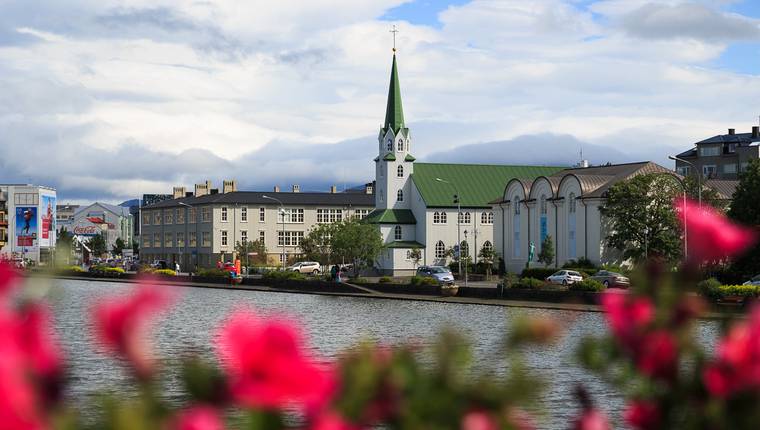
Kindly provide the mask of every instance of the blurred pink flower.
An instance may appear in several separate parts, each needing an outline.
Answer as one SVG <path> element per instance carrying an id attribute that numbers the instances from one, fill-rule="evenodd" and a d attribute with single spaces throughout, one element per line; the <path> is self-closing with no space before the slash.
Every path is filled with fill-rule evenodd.
<path id="1" fill-rule="evenodd" d="M 605 415 L 600 411 L 592 408 L 590 409 L 586 409 L 581 416 L 576 419 L 572 428 L 574 430 L 611 430 L 611 427 Z"/>
<path id="2" fill-rule="evenodd" d="M 517 407 L 511 407 L 507 409 L 506 417 L 506 421 L 512 429 L 517 430 L 535 430 L 537 427 L 534 419 L 529 413 L 522 409 Z"/>
<path id="3" fill-rule="evenodd" d="M 678 352 L 677 343 L 674 335 L 665 330 L 657 330 L 646 334 L 642 337 L 638 347 L 634 352 L 638 369 L 647 376 L 667 380 L 671 380 L 677 375 Z"/>
<path id="4" fill-rule="evenodd" d="M 614 336 L 620 341 L 622 345 L 630 350 L 635 350 L 640 340 L 640 336 L 644 329 L 654 320 L 654 306 L 648 298 L 633 296 L 625 292 L 616 292 L 608 291 L 602 295 L 601 300 L 607 321 Z"/>
<path id="5" fill-rule="evenodd" d="M 8 264 L 4 262 L 0 262 L 0 305 L 4 305 L 8 301 L 8 297 L 12 289 L 18 281 L 18 275 L 16 271 L 13 267 Z"/>
<path id="6" fill-rule="evenodd" d="M 149 377 L 153 372 L 153 359 L 146 338 L 146 332 L 156 314 L 168 307 L 173 297 L 166 289 L 142 284 L 135 289 L 132 294 L 127 297 L 117 297 L 104 300 L 95 305 L 93 314 L 97 338 L 105 348 L 127 359 L 134 368 L 138 376 L 142 378 Z"/>
<path id="7" fill-rule="evenodd" d="M 338 414 L 333 412 L 329 412 L 320 415 L 314 420 L 309 428 L 311 430 L 358 430 L 361 428 L 348 422 Z"/>
<path id="8" fill-rule="evenodd" d="M 20 345 L 30 365 L 36 374 L 45 377 L 55 377 L 62 372 L 63 362 L 63 356 L 53 333 L 50 311 L 47 306 L 38 303 L 27 306 L 20 315 L 18 331 Z"/>
<path id="9" fill-rule="evenodd" d="M 706 367 L 702 376 L 705 384 L 709 392 L 718 397 L 727 397 L 736 392 L 748 389 L 760 389 L 760 307 L 755 307 L 748 319 L 732 327 L 724 338 L 719 342 L 715 361 Z"/>
<path id="10" fill-rule="evenodd" d="M 335 388 L 334 378 L 330 372 L 316 363 L 305 351 L 300 332 L 295 326 L 284 320 L 273 320 L 265 321 L 245 311 L 239 311 L 232 315 L 222 328 L 219 336 L 218 353 L 228 373 L 231 393 L 234 399 L 241 404 L 250 407 L 276 408 L 295 403 L 313 410 L 328 401 Z"/>
<path id="11" fill-rule="evenodd" d="M 756 238 L 756 232 L 751 229 L 735 224 L 722 214 L 708 205 L 699 206 L 696 202 L 690 200 L 676 199 L 675 206 L 679 219 L 687 232 L 687 243 L 688 259 L 693 262 L 700 263 L 718 261 L 722 259 L 740 254 L 753 244 Z"/>
<path id="12" fill-rule="evenodd" d="M 220 413 L 216 408 L 208 405 L 195 405 L 181 412 L 176 416 L 172 426 L 172 430 L 224 430 L 224 423 Z"/>
<path id="13" fill-rule="evenodd" d="M 651 430 L 660 428 L 660 423 L 661 419 L 660 410 L 657 404 L 649 401 L 637 400 L 627 405 L 626 409 L 624 412 L 624 421 L 636 430 Z"/>
<path id="14" fill-rule="evenodd" d="M 499 426 L 495 418 L 486 412 L 482 411 L 473 411 L 468 413 L 463 417 L 461 425 L 461 430 L 498 430 Z"/>

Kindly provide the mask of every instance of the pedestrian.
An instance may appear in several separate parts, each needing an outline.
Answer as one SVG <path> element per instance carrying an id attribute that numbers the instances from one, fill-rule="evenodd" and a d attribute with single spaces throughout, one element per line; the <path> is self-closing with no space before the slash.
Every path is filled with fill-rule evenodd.
<path id="1" fill-rule="evenodd" d="M 175 262 L 175 272 L 178 277 L 180 274 L 180 266 L 178 262 Z"/>
<path id="2" fill-rule="evenodd" d="M 337 265 L 333 265 L 330 272 L 331 276 L 331 278 L 333 281 L 337 281 L 338 272 L 337 267 Z"/>

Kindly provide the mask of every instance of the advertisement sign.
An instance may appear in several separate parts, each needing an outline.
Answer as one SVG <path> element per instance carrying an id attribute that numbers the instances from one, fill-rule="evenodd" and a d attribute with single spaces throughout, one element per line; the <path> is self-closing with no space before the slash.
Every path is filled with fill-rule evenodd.
<path id="1" fill-rule="evenodd" d="M 37 207 L 16 207 L 15 222 L 16 243 L 17 247 L 28 248 L 33 248 L 37 246 L 38 242 Z M 27 253 L 31 249 L 26 249 Z"/>
<path id="2" fill-rule="evenodd" d="M 41 214 L 40 221 L 41 219 L 40 238 L 39 245 L 45 247 L 55 246 L 56 224 L 55 226 L 56 218 L 56 197 L 52 196 L 42 195 L 40 200 L 41 204 L 40 208 Z"/>

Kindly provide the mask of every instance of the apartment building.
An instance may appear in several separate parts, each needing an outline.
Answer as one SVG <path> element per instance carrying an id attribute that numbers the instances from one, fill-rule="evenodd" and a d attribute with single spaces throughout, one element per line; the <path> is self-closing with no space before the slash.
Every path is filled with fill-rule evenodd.
<path id="1" fill-rule="evenodd" d="M 0 259 L 30 262 L 36 264 L 49 264 L 52 260 L 56 242 L 56 190 L 48 187 L 26 184 L 0 184 Z"/>
<path id="2" fill-rule="evenodd" d="M 736 129 L 730 128 L 726 134 L 714 136 L 696 143 L 695 147 L 675 156 L 675 164 L 677 173 L 684 176 L 700 173 L 703 179 L 738 180 L 738 174 L 745 170 L 750 160 L 760 158 L 760 126 L 753 126 L 750 133 L 736 133 Z"/>

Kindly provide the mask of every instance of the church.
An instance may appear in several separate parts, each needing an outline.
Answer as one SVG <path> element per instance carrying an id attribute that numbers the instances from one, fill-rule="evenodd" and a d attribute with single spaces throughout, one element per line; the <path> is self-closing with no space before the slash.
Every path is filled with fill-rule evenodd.
<path id="1" fill-rule="evenodd" d="M 471 255 L 471 261 L 478 261 L 482 249 L 494 250 L 494 211 L 490 202 L 503 196 L 505 184 L 514 178 L 532 180 L 540 176 L 548 176 L 560 171 L 562 167 L 421 163 L 412 155 L 413 141 L 410 129 L 406 126 L 403 110 L 395 49 L 394 49 L 385 118 L 378 136 L 378 155 L 375 159 L 375 209 L 366 219 L 378 227 L 386 246 L 377 261 L 378 269 L 383 275 L 408 276 L 414 274 L 417 265 L 445 265 L 449 263 L 454 249 L 460 249 L 463 256 Z M 416 260 L 414 250 L 420 250 L 420 258 Z"/>

